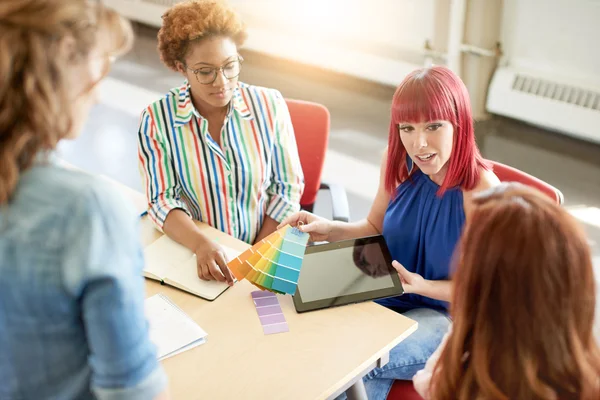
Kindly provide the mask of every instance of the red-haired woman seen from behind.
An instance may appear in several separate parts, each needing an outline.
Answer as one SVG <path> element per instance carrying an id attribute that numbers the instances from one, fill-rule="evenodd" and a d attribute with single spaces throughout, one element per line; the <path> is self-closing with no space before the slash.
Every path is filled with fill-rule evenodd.
<path id="1" fill-rule="evenodd" d="M 499 187 L 475 199 L 475 207 L 459 248 L 452 305 L 453 327 L 439 351 L 439 360 L 434 356 L 425 369 L 416 375 L 414 384 L 425 398 L 438 400 L 449 399 L 600 399 L 600 352 L 593 336 L 593 325 L 595 309 L 595 286 L 590 252 L 584 232 L 567 212 L 541 195 L 519 185 L 512 184 Z"/>

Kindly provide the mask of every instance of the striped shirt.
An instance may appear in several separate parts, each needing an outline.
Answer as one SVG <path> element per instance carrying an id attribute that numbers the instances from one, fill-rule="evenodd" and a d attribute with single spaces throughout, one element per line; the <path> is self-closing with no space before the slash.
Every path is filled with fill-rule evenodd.
<path id="1" fill-rule="evenodd" d="M 149 207 L 148 215 L 161 231 L 169 211 L 181 208 L 193 218 L 206 223 L 232 236 L 249 243 L 253 243 L 266 215 L 279 222 L 292 213 L 300 209 L 299 202 L 304 186 L 304 182 L 293 129 L 287 105 L 279 91 L 248 85 L 240 82 L 235 90 L 221 134 L 220 147 L 211 137 L 208 130 L 208 121 L 200 115 L 192 104 L 189 85 L 186 81 L 183 86 L 173 89 L 163 98 L 149 105 L 142 113 L 138 135 L 139 163 Z"/>

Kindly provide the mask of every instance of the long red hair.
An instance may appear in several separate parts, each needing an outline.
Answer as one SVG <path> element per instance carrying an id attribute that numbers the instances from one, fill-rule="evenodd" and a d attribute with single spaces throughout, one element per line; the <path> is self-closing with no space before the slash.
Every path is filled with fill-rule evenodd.
<path id="1" fill-rule="evenodd" d="M 434 372 L 430 390 L 431 398 L 436 400 L 455 399 L 600 399 L 600 352 L 593 336 L 593 325 L 595 310 L 595 284 L 590 251 L 584 232 L 568 212 L 533 190 L 514 185 L 493 188 L 490 193 L 475 200 L 476 204 L 459 246 L 451 311 L 454 321 L 452 331 Z"/>
<path id="2" fill-rule="evenodd" d="M 409 175 L 406 160 L 407 152 L 400 138 L 398 123 L 409 122 L 417 123 L 438 120 L 450 121 L 454 129 L 453 147 L 447 173 L 438 193 L 440 196 L 449 188 L 458 186 L 465 190 L 472 190 L 479 183 L 481 167 L 490 169 L 481 155 L 476 143 L 469 94 L 461 79 L 448 68 L 441 66 L 435 66 L 416 70 L 409 74 L 397 88 L 393 98 L 388 143 L 388 151 L 385 180 L 385 187 L 388 193 L 394 193 L 398 184 L 408 179 Z"/>

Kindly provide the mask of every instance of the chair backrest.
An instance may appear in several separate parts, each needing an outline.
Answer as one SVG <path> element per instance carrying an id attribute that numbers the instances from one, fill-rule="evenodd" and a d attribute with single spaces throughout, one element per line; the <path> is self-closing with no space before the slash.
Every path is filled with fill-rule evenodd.
<path id="1" fill-rule="evenodd" d="M 329 137 L 330 125 L 330 115 L 328 109 L 323 105 L 311 102 L 298 100 L 285 99 L 289 110 L 298 148 L 299 156 L 303 171 L 305 180 L 305 187 L 303 195 L 300 201 L 301 206 L 310 208 L 315 202 L 320 187 L 321 179 Z"/>
<path id="2" fill-rule="evenodd" d="M 489 160 L 493 167 L 493 171 L 499 179 L 499 180 L 503 182 L 507 181 L 518 182 L 537 189 L 548 196 L 559 204 L 563 204 L 564 200 L 562 192 L 553 186 L 535 177 L 517 169 L 501 163 L 499 162 Z"/>

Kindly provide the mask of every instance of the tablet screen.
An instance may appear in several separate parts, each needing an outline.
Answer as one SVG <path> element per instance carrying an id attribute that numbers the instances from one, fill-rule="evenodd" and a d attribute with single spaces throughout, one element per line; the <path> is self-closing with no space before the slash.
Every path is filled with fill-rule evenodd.
<path id="1" fill-rule="evenodd" d="M 313 309 L 356 302 L 402 294 L 402 289 L 396 272 L 391 265 L 391 257 L 382 236 L 377 236 L 307 247 L 299 277 L 296 296 L 302 297 L 294 302 L 303 304 L 304 308 Z"/>

